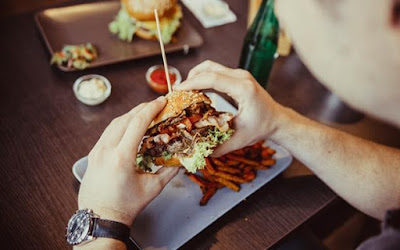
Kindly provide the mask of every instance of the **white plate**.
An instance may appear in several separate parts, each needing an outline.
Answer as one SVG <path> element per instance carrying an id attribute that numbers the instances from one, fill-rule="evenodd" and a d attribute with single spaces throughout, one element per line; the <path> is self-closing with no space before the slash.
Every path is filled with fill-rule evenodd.
<path id="1" fill-rule="evenodd" d="M 199 202 L 202 196 L 200 188 L 186 177 L 183 170 L 168 184 L 159 196 L 154 199 L 136 219 L 131 231 L 131 237 L 138 246 L 143 249 L 158 248 L 177 249 L 235 206 L 256 191 L 275 177 L 288 167 L 292 161 L 292 157 L 288 151 L 268 140 L 266 144 L 275 149 L 276 153 L 274 157 L 277 163 L 268 170 L 261 170 L 257 172 L 257 178 L 250 183 L 242 184 L 240 192 L 235 192 L 227 188 L 220 189 L 210 200 L 206 206 L 199 206 Z M 226 111 L 236 113 L 237 111 L 233 106 L 220 96 L 214 93 L 207 93 L 217 110 Z M 81 181 L 86 170 L 87 164 L 87 156 L 76 162 L 73 167 L 73 173 L 78 180 Z"/>

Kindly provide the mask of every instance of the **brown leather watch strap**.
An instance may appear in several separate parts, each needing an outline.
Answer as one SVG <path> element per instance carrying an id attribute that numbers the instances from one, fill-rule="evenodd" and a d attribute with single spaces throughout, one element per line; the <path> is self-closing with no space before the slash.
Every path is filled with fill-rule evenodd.
<path id="1" fill-rule="evenodd" d="M 128 244 L 130 231 L 130 228 L 126 225 L 125 224 L 113 221 L 95 218 L 94 221 L 94 225 L 92 233 L 92 236 L 96 237 L 100 237 L 111 238 L 122 241 L 126 244 Z"/>

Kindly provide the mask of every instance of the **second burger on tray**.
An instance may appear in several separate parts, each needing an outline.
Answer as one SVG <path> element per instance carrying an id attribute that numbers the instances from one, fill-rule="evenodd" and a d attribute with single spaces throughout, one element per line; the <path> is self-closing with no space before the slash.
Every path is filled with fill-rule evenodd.
<path id="1" fill-rule="evenodd" d="M 154 14 L 154 9 L 157 9 L 160 20 L 160 26 L 163 42 L 166 44 L 171 42 L 173 38 L 173 35 L 181 25 L 180 19 L 182 18 L 182 10 L 180 5 L 176 3 L 176 0 L 121 0 L 121 8 L 114 20 L 109 25 L 110 32 L 118 36 L 118 38 L 124 41 L 131 42 L 135 34 L 136 35 L 144 39 L 153 40 L 157 40 L 157 27 Z"/>

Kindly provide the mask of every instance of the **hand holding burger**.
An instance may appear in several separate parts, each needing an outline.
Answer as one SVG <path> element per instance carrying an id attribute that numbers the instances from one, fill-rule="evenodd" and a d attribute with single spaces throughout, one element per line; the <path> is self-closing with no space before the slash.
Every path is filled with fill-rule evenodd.
<path id="1" fill-rule="evenodd" d="M 185 92 L 181 91 L 167 95 L 167 98 L 161 97 L 154 101 L 137 106 L 129 112 L 113 120 L 104 132 L 88 156 L 88 166 L 80 187 L 78 199 L 80 209 L 90 208 L 103 219 L 119 222 L 130 227 L 136 217 L 161 191 L 164 187 L 178 172 L 178 168 L 165 167 L 160 169 L 154 174 L 145 173 L 136 167 L 146 167 L 146 164 L 154 163 L 167 166 L 178 166 L 182 164 L 191 171 L 201 168 L 205 157 L 212 153 L 212 149 L 230 137 L 231 131 L 230 126 L 232 115 L 228 113 L 219 112 L 210 106 L 211 102 L 204 94 L 196 91 Z M 100 238 L 79 248 L 97 249 L 124 248 L 124 244 L 120 241 L 109 238 Z M 142 144 L 138 163 L 136 153 L 140 144 Z"/>
<path id="2" fill-rule="evenodd" d="M 80 187 L 78 200 L 80 209 L 87 208 L 91 209 L 106 219 L 117 221 L 125 224 L 131 226 L 134 219 L 147 204 L 160 193 L 163 188 L 177 173 L 177 169 L 171 168 L 162 168 L 157 173 L 153 174 L 144 173 L 136 168 L 136 153 L 143 136 L 152 120 L 162 109 L 166 103 L 165 98 L 162 97 L 149 103 L 144 103 L 136 107 L 129 112 L 113 120 L 103 133 L 98 141 L 89 154 L 88 159 L 88 166 Z"/>
<path id="3" fill-rule="evenodd" d="M 232 69 L 211 61 L 206 61 L 194 67 L 189 73 L 187 80 L 178 85 L 174 86 L 175 90 L 187 91 L 190 90 L 214 89 L 219 92 L 227 94 L 235 100 L 238 106 L 238 112 L 234 117 L 235 131 L 230 140 L 223 144 L 215 150 L 213 156 L 221 156 L 232 151 L 251 145 L 261 140 L 269 139 L 274 140 L 277 132 L 280 128 L 286 126 L 288 115 L 291 116 L 291 111 L 278 103 L 261 87 L 250 73 L 242 69 Z"/>

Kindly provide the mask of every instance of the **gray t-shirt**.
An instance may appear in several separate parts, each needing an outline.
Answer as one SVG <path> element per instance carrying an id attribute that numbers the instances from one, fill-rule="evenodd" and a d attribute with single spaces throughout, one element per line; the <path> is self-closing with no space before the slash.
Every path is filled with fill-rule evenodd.
<path id="1" fill-rule="evenodd" d="M 400 208 L 395 210 L 391 210 L 387 211 L 383 224 L 382 231 L 379 235 L 373 237 L 362 243 L 357 249 L 358 250 L 400 250 Z"/>

